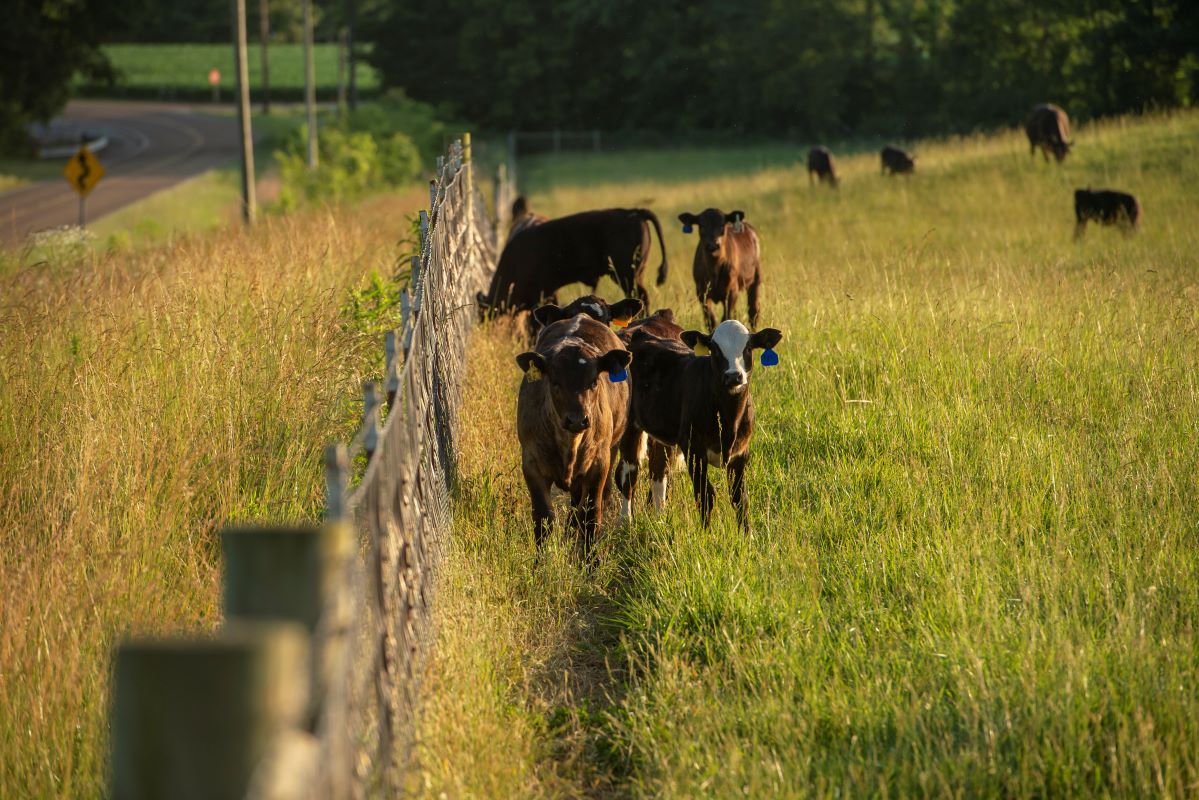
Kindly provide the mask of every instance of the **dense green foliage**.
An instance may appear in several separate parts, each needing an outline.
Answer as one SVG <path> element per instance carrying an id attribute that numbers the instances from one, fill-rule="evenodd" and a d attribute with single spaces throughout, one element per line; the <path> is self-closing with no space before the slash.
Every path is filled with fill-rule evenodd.
<path id="1" fill-rule="evenodd" d="M 532 0 L 452 0 L 439 4 L 394 3 L 371 32 L 372 41 L 390 43 L 371 54 L 387 85 L 402 86 L 415 98 L 449 103 L 454 111 L 490 126 L 514 128 L 584 128 L 824 135 L 881 133 L 890 137 L 1014 123 L 1033 103 L 1053 99 L 1081 118 L 1158 106 L 1186 106 L 1199 99 L 1199 5 L 1187 0 L 1085 0 L 916 0 L 912 3 L 877 0 L 748 0 L 738 3 L 715 0 L 645 4 L 637 1 L 539 3 Z"/>

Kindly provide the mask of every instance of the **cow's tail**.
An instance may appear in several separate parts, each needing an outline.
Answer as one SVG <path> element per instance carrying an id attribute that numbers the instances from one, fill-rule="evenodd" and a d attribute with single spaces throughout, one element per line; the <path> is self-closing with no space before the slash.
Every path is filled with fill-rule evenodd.
<path id="1" fill-rule="evenodd" d="M 648 209 L 638 209 L 641 218 L 652 223 L 659 241 L 661 252 L 661 262 L 658 268 L 656 282 L 656 286 L 662 286 L 667 280 L 668 267 L 666 249 L 661 227 L 658 219 L 654 212 Z"/>

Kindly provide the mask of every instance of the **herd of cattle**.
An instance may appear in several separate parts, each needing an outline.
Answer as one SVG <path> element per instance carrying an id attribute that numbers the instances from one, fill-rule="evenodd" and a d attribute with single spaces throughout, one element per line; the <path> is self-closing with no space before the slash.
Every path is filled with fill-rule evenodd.
<path id="1" fill-rule="evenodd" d="M 759 328 L 761 275 L 759 236 L 739 209 L 727 213 L 715 208 L 678 215 L 685 234 L 698 230 L 692 273 L 707 332 L 681 329 L 669 308 L 638 319 L 650 301 L 643 279 L 652 249 L 651 226 L 661 248 L 655 283 L 664 285 L 669 270 L 660 221 L 652 211 L 642 208 L 595 210 L 552 220 L 532 212 L 523 196 L 513 204 L 509 235 L 488 291 L 477 295 L 480 314 L 508 313 L 522 316 L 534 347 L 515 358 L 524 375 L 518 397 L 517 430 L 522 452 L 522 469 L 531 499 L 536 541 L 540 546 L 553 519 L 552 488 L 570 493 L 571 520 L 586 551 L 592 546 L 613 486 L 620 492 L 621 518 L 630 516 L 641 464 L 648 460 L 652 506 L 663 508 L 670 464 L 681 461 L 689 475 L 704 524 L 708 525 L 715 501 L 707 466 L 725 467 L 739 526 L 749 528 L 745 472 L 755 416 L 748 382 L 756 351 L 764 367 L 776 365 L 781 332 L 773 328 Z M 1079 190 L 1075 192 L 1076 239 L 1090 220 L 1133 230 L 1140 219 L 1140 203 L 1127 192 Z M 1070 153 L 1069 121 L 1063 109 L 1048 103 L 1034 108 L 1024 124 L 1034 158 L 1037 147 L 1060 162 Z M 592 293 L 559 308 L 557 292 L 572 282 L 595 288 L 605 275 L 612 278 L 628 298 L 610 305 Z M 838 186 L 834 155 L 823 146 L 808 152 L 809 180 Z M 880 154 L 883 173 L 912 175 L 916 157 L 890 144 Z M 749 328 L 734 318 L 740 293 L 747 296 Z M 722 305 L 722 321 L 717 325 L 714 304 Z"/>

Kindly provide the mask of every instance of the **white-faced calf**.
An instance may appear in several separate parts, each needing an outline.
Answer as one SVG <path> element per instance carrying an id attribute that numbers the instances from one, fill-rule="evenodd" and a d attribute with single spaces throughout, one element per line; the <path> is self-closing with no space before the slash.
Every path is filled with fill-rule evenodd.
<path id="1" fill-rule="evenodd" d="M 699 214 L 685 213 L 678 215 L 687 233 L 695 226 L 699 226 L 699 238 L 693 260 L 693 275 L 698 296 L 709 332 L 717 325 L 712 303 L 723 303 L 723 321 L 735 317 L 735 308 L 739 293 L 743 290 L 747 292 L 750 328 L 756 328 L 759 314 L 760 266 L 760 242 L 756 230 L 744 220 L 744 212 L 736 211 L 726 214 L 718 209 L 710 208 Z"/>
<path id="2" fill-rule="evenodd" d="M 621 444 L 621 462 L 617 471 L 617 485 L 623 496 L 623 513 L 630 513 L 645 434 L 662 445 L 681 447 L 705 527 L 709 522 L 714 502 L 714 491 L 706 473 L 709 465 L 727 468 L 731 497 L 740 526 L 747 531 L 749 524 L 745 475 L 755 414 L 748 384 L 755 350 L 768 350 L 769 364 L 777 359 L 772 350 L 782 339 L 781 331 L 771 328 L 752 333 L 739 322 L 732 320 L 721 323 L 710 336 L 698 331 L 683 331 L 680 340 L 660 338 L 642 330 L 633 333 L 630 346 L 635 362 L 629 420 Z"/>
<path id="3" fill-rule="evenodd" d="M 537 545 L 541 544 L 553 519 L 551 489 L 554 485 L 571 495 L 571 523 L 580 532 L 583 551 L 589 552 L 602 519 L 604 493 L 628 415 L 629 393 L 626 368 L 633 357 L 608 327 L 583 314 L 548 325 L 539 336 L 534 350 L 520 354 L 515 360 L 525 374 L 518 396 L 517 430 L 522 452 L 522 469 L 530 495 Z"/>

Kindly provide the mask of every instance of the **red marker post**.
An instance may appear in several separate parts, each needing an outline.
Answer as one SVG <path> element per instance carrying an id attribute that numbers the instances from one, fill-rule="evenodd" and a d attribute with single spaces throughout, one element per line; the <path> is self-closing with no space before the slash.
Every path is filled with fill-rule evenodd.
<path id="1" fill-rule="evenodd" d="M 208 83 L 212 86 L 213 96 L 213 102 L 218 104 L 221 77 L 219 69 L 213 68 L 208 72 Z"/>

